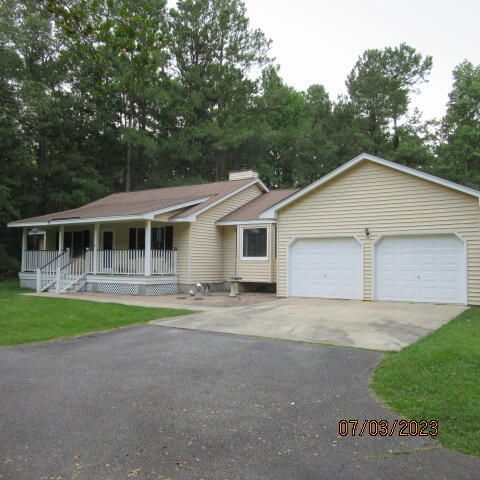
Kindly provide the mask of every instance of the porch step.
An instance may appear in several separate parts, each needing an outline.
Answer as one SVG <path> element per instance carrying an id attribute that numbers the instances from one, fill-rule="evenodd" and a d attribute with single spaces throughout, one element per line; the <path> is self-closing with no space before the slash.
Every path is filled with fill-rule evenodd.
<path id="1" fill-rule="evenodd" d="M 77 293 L 83 286 L 86 282 L 86 281 L 87 280 L 83 279 L 78 281 L 71 285 L 68 289 L 61 293 Z M 48 292 L 52 293 L 56 293 L 56 288 L 54 284 L 53 286 L 48 289 Z"/>

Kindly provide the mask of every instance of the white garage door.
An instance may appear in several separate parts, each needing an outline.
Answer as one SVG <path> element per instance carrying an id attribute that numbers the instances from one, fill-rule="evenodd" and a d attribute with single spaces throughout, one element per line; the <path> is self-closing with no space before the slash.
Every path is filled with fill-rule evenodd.
<path id="1" fill-rule="evenodd" d="M 454 235 L 420 235 L 418 236 L 406 236 L 386 237 L 377 244 L 375 256 L 375 300 L 382 300 L 445 303 L 466 303 L 466 272 L 464 242 Z"/>
<path id="2" fill-rule="evenodd" d="M 353 238 L 329 238 L 327 239 L 304 239 L 298 240 L 290 247 L 289 264 L 289 283 L 291 296 L 343 299 L 363 299 L 362 276 L 363 272 L 362 263 L 362 249 L 360 243 Z"/>

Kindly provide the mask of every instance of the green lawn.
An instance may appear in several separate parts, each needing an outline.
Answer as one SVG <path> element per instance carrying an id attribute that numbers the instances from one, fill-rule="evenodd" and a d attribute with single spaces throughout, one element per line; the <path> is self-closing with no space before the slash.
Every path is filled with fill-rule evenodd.
<path id="1" fill-rule="evenodd" d="M 396 353 L 388 354 L 376 370 L 372 382 L 372 387 L 386 402 L 395 411 L 407 418 L 418 420 L 423 419 L 439 421 L 439 433 L 437 438 L 445 447 L 480 456 L 480 308 L 469 309 L 451 322 L 412 345 Z"/>
<path id="2" fill-rule="evenodd" d="M 161 318 L 191 313 L 189 310 L 162 308 L 150 308 L 131 306 L 109 303 L 102 303 L 79 300 L 48 298 L 41 298 L 23 295 L 27 290 L 18 288 L 18 282 L 0 282 L 0 345 L 12 345 L 49 340 L 80 335 L 92 332 L 108 330 Z"/>

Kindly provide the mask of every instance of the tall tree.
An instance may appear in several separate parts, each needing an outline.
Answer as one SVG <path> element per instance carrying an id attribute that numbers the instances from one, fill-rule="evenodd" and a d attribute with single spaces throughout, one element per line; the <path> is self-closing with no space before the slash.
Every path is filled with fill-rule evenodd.
<path id="1" fill-rule="evenodd" d="M 453 73 L 454 79 L 454 85 L 449 97 L 447 112 L 442 122 L 441 137 L 442 141 L 438 150 L 439 157 L 434 167 L 438 173 L 458 182 L 480 188 L 480 65 L 475 66 L 470 61 L 465 61 L 456 67 Z"/>
<path id="2" fill-rule="evenodd" d="M 371 142 L 374 153 L 378 153 L 385 147 L 385 143 L 389 137 L 388 128 L 391 122 L 393 126 L 392 142 L 393 150 L 397 149 L 400 141 L 399 130 L 399 120 L 407 113 L 412 94 L 419 83 L 426 81 L 432 67 L 432 56 L 424 57 L 413 48 L 403 42 L 399 47 L 387 47 L 382 50 L 372 49 L 365 51 L 359 59 L 348 76 L 346 83 L 350 97 L 365 120 L 367 132 Z"/>
<path id="3" fill-rule="evenodd" d="M 218 180 L 224 175 L 228 159 L 228 152 L 237 147 L 252 133 L 239 127 L 246 124 L 242 121 L 247 110 L 250 98 L 255 91 L 255 83 L 248 76 L 252 69 L 257 69 L 269 62 L 268 53 L 270 43 L 261 31 L 250 28 L 244 2 L 240 0 L 179 0 L 176 7 L 170 11 L 171 21 L 171 50 L 174 61 L 174 67 L 184 92 L 186 102 L 179 118 L 184 128 L 185 140 L 193 153 L 187 160 L 186 168 L 193 174 L 212 175 Z"/>
<path id="4" fill-rule="evenodd" d="M 167 30 L 165 0 L 152 1 L 148 0 L 72 0 L 68 1 L 51 0 L 48 5 L 61 21 L 64 33 L 84 70 L 80 77 L 83 85 L 77 85 L 86 94 L 93 94 L 93 100 L 106 116 L 111 115 L 110 121 L 112 126 L 118 130 L 119 138 L 125 147 L 124 179 L 126 192 L 131 189 L 133 172 L 143 172 L 145 155 L 153 155 L 156 146 L 151 133 L 150 123 L 152 106 L 161 108 L 160 102 L 162 90 L 162 83 L 167 77 L 168 56 L 167 47 L 168 39 Z M 136 178 L 135 188 L 140 186 L 145 179 L 141 176 Z M 92 81 L 89 85 L 86 81 L 89 77 Z M 131 168 L 135 157 L 135 169 Z"/>

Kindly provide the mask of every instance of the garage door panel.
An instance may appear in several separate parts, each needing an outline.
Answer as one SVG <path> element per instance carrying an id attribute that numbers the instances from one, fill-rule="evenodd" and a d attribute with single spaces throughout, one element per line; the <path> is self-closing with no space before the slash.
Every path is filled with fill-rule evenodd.
<path id="1" fill-rule="evenodd" d="M 330 238 L 326 239 L 304 239 L 298 240 L 290 247 L 289 264 L 290 271 L 289 275 L 290 289 L 290 295 L 295 296 L 330 298 L 350 298 L 359 299 L 363 297 L 362 278 L 363 274 L 362 263 L 362 252 L 361 245 L 353 238 Z"/>
<path id="2" fill-rule="evenodd" d="M 457 236 L 449 235 L 420 235 L 389 237 L 381 240 L 375 248 L 375 270 L 374 274 L 375 288 L 375 300 L 390 300 L 443 303 L 465 303 L 466 293 L 466 272 L 464 244 Z"/>

